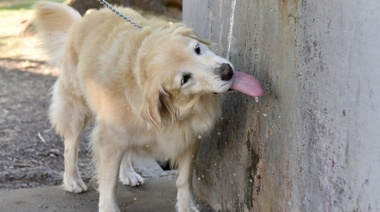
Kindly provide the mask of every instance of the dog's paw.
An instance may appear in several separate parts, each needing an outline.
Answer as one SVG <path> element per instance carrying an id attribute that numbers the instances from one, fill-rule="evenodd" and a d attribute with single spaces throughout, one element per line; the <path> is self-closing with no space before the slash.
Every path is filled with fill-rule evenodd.
<path id="1" fill-rule="evenodd" d="M 99 209 L 99 212 L 120 212 L 120 210 L 118 209 L 109 209 L 111 210 L 107 209 Z"/>
<path id="2" fill-rule="evenodd" d="M 176 206 L 177 212 L 200 212 L 196 205 L 195 205 L 191 203 L 192 204 L 184 204 L 186 205 L 181 204 L 177 204 Z"/>
<path id="3" fill-rule="evenodd" d="M 87 191 L 87 187 L 86 185 L 80 177 L 78 178 L 64 177 L 63 184 L 63 186 L 64 190 L 75 193 L 81 193 Z"/>
<path id="4" fill-rule="evenodd" d="M 99 208 L 99 212 L 120 212 L 120 209 L 118 208 Z"/>
<path id="5" fill-rule="evenodd" d="M 107 205 L 105 205 L 99 204 L 99 212 L 120 212 L 120 210 L 117 205 L 117 204 L 113 206 L 108 206 L 107 208 Z"/>
<path id="6" fill-rule="evenodd" d="M 124 173 L 120 173 L 120 181 L 124 184 L 122 185 L 135 186 L 139 186 L 143 185 L 144 181 L 144 178 L 142 176 L 135 172 L 128 172 Z"/>
<path id="7" fill-rule="evenodd" d="M 177 212 L 199 212 L 199 210 L 195 203 L 194 202 L 191 196 L 192 196 L 189 190 L 187 190 L 179 189 L 177 195 L 177 201 L 176 206 Z"/>

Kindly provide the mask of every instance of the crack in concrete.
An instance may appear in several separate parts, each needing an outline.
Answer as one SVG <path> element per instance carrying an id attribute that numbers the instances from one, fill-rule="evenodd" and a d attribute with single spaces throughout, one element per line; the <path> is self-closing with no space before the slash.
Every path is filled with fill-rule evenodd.
<path id="1" fill-rule="evenodd" d="M 229 59 L 230 59 L 230 55 L 232 40 L 232 35 L 234 22 L 235 10 L 236 4 L 236 0 L 233 0 L 232 3 L 231 7 L 232 11 L 231 9 L 231 14 L 229 26 L 228 39 L 228 47 L 227 54 L 226 58 Z"/>

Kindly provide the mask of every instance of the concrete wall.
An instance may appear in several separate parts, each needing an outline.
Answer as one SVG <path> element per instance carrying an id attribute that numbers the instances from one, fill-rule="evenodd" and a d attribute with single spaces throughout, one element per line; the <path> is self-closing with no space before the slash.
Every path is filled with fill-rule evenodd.
<path id="1" fill-rule="evenodd" d="M 194 27 L 198 34 L 218 44 L 217 51 L 231 60 L 238 68 L 256 76 L 265 86 L 266 96 L 255 100 L 238 93 L 226 94 L 223 99 L 223 119 L 209 138 L 205 138 L 198 157 L 195 176 L 195 189 L 199 198 L 219 211 L 380 211 L 380 0 L 317 0 L 184 0 L 183 18 L 185 22 Z"/>

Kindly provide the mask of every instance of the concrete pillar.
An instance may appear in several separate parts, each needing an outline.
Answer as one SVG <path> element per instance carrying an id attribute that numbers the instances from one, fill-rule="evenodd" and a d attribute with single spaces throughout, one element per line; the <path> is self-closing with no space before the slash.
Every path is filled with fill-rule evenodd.
<path id="1" fill-rule="evenodd" d="M 196 193 L 200 199 L 219 211 L 380 211 L 380 0 L 323 0 L 319 1 L 307 0 L 222 0 L 218 1 L 206 0 L 184 0 L 183 20 L 193 27 L 199 35 L 216 43 L 218 52 L 232 61 L 236 67 L 256 76 L 265 86 L 266 96 L 256 100 L 239 93 L 225 94 L 222 102 L 223 118 L 210 136 L 204 139 L 197 161 L 194 184 Z"/>

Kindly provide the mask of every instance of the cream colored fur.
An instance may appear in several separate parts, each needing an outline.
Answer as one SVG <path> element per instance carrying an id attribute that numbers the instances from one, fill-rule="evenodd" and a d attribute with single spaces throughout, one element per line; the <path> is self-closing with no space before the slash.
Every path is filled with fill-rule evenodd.
<path id="1" fill-rule="evenodd" d="M 233 80 L 223 81 L 216 70 L 224 63 L 230 64 L 228 61 L 216 55 L 208 48 L 207 43 L 197 38 L 191 29 L 180 23 L 173 24 L 157 19 L 145 19 L 132 9 L 118 8 L 126 15 L 143 26 L 143 30 L 136 28 L 107 9 L 92 12 L 81 18 L 79 14 L 71 8 L 60 4 L 43 2 L 36 5 L 36 14 L 37 26 L 42 35 L 47 51 L 52 57 L 53 63 L 60 67 L 60 75 L 53 88 L 53 95 L 50 111 L 51 121 L 58 133 L 65 139 L 65 159 L 64 188 L 69 191 L 79 193 L 87 190 L 87 186 L 80 177 L 77 166 L 77 152 L 81 133 L 91 118 L 95 122 L 91 137 L 91 142 L 99 187 L 99 211 L 119 211 L 115 195 L 118 176 L 124 184 L 133 186 L 143 184 L 143 178 L 133 170 L 130 158 L 132 154 L 148 154 L 161 159 L 169 158 L 178 165 L 177 194 L 177 210 L 182 212 L 187 211 L 198 211 L 193 201 L 191 187 L 193 166 L 200 142 L 198 136 L 208 132 L 220 115 L 219 101 L 216 94 L 228 90 Z M 194 51 L 199 46 L 201 55 Z M 189 80 L 184 79 L 186 75 L 191 75 Z"/>

